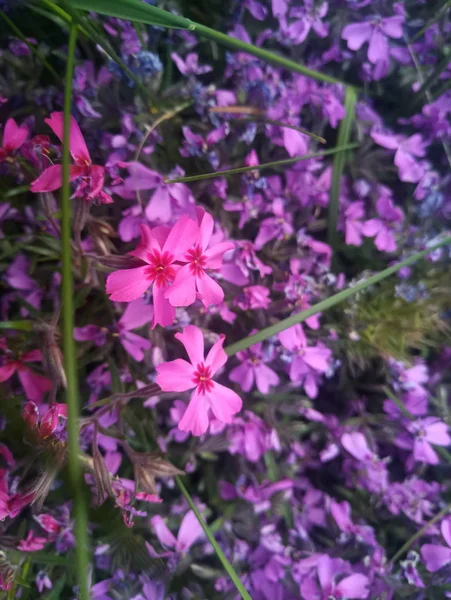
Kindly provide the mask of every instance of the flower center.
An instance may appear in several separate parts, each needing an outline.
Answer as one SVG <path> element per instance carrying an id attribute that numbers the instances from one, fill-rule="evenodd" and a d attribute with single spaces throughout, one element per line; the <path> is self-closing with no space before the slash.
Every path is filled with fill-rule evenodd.
<path id="1" fill-rule="evenodd" d="M 190 266 L 190 271 L 195 275 L 202 275 L 207 264 L 207 260 L 203 253 L 201 246 L 197 246 L 192 249 L 188 251 L 185 257 Z"/>
<path id="2" fill-rule="evenodd" d="M 150 281 L 152 281 L 158 286 L 165 287 L 175 279 L 175 270 L 172 265 L 174 259 L 173 255 L 167 252 L 162 252 L 154 251 L 147 256 L 147 259 L 149 265 L 146 270 L 146 275 Z"/>
<path id="3" fill-rule="evenodd" d="M 197 367 L 197 369 L 194 373 L 193 377 L 193 381 L 197 387 L 199 393 L 203 395 L 204 394 L 211 391 L 213 387 L 213 382 L 211 379 L 211 371 L 210 367 L 205 365 L 204 363 L 200 363 Z"/>

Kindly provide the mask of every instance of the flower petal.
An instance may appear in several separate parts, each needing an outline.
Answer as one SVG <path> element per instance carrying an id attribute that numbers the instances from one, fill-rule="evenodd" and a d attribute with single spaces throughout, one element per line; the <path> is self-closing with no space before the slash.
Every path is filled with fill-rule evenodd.
<path id="1" fill-rule="evenodd" d="M 210 306 L 220 304 L 224 298 L 224 293 L 220 285 L 208 275 L 204 272 L 196 277 L 197 288 L 202 302 L 206 308 Z"/>
<path id="2" fill-rule="evenodd" d="M 82 133 L 74 117 L 71 115 L 70 130 L 70 138 L 69 145 L 71 154 L 76 162 L 85 161 L 91 164 L 91 158 Z M 52 112 L 50 118 L 44 120 L 63 143 L 64 116 L 64 112 Z"/>
<path id="3" fill-rule="evenodd" d="M 444 566 L 451 562 L 451 549 L 444 546 L 432 544 L 426 544 L 422 546 L 420 551 L 427 570 L 431 572 L 436 572 Z"/>
<path id="4" fill-rule="evenodd" d="M 176 359 L 176 360 L 163 363 L 156 366 L 157 374 L 155 381 L 164 392 L 182 392 L 194 388 L 195 384 L 193 381 L 194 369 L 192 365 L 183 359 Z"/>
<path id="5" fill-rule="evenodd" d="M 221 334 L 220 338 L 212 347 L 209 351 L 205 360 L 205 364 L 211 367 L 212 371 L 212 374 L 215 374 L 220 368 L 224 366 L 226 362 L 228 357 L 223 348 L 223 344 L 225 339 L 225 335 Z"/>
<path id="6" fill-rule="evenodd" d="M 177 333 L 175 336 L 184 346 L 186 350 L 193 367 L 195 367 L 200 363 L 204 362 L 204 341 L 202 331 L 197 327 L 193 325 L 189 325 L 184 328 L 182 333 Z"/>
<path id="7" fill-rule="evenodd" d="M 131 269 L 121 270 L 112 273 L 108 276 L 106 284 L 106 291 L 111 300 L 122 302 L 129 302 L 138 299 L 148 289 L 151 284 L 147 275 L 148 266 Z"/>
<path id="8" fill-rule="evenodd" d="M 214 382 L 212 390 L 207 394 L 210 406 L 216 418 L 223 423 L 231 423 L 234 415 L 240 411 L 242 407 L 242 400 L 233 390 L 215 382 Z"/>
<path id="9" fill-rule="evenodd" d="M 185 265 L 178 271 L 173 283 L 166 291 L 165 296 L 169 301 L 171 305 L 175 307 L 184 306 L 189 306 L 195 302 L 196 298 L 196 279 L 194 275 L 191 271 L 191 268 L 189 264 Z"/>
<path id="10" fill-rule="evenodd" d="M 177 537 L 177 544 L 178 550 L 182 552 L 187 551 L 202 534 L 203 532 L 202 528 L 197 518 L 191 509 L 183 518 Z"/>
<path id="11" fill-rule="evenodd" d="M 189 404 L 182 418 L 178 424 L 178 428 L 182 431 L 188 431 L 197 436 L 203 435 L 206 432 L 209 425 L 209 403 L 205 395 L 200 395 L 194 390 Z"/>

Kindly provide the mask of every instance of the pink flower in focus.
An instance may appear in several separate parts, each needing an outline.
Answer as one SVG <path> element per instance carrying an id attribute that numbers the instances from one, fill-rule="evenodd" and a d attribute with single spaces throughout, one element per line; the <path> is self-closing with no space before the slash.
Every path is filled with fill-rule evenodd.
<path id="1" fill-rule="evenodd" d="M 14 119 L 10 118 L 6 122 L 4 130 L 2 147 L 0 149 L 0 163 L 4 161 L 24 144 L 29 134 L 28 128 L 24 125 L 18 126 Z"/>
<path id="2" fill-rule="evenodd" d="M 27 399 L 40 403 L 45 393 L 51 390 L 51 383 L 48 378 L 36 373 L 29 368 L 26 363 L 33 362 L 42 362 L 42 356 L 40 350 L 33 350 L 23 355 L 19 358 L 14 359 L 7 355 L 0 367 L 0 383 L 8 380 L 17 372 L 20 381 L 24 389 Z"/>
<path id="3" fill-rule="evenodd" d="M 26 552 L 33 552 L 41 550 L 47 542 L 46 538 L 35 537 L 33 532 L 30 530 L 26 538 L 26 539 L 20 541 L 17 547 L 19 551 Z"/>
<path id="4" fill-rule="evenodd" d="M 165 296 L 173 307 L 188 306 L 194 303 L 196 299 L 196 292 L 205 307 L 220 304 L 224 298 L 224 292 L 217 282 L 207 274 L 207 270 L 219 270 L 222 265 L 223 254 L 234 248 L 234 242 L 211 243 L 214 225 L 213 217 L 202 209 L 198 209 L 199 227 L 200 234 L 198 243 L 188 250 L 182 260 L 186 264 L 177 272 L 172 286 L 166 291 Z"/>
<path id="5" fill-rule="evenodd" d="M 168 286 L 173 282 L 179 267 L 175 262 L 183 260 L 185 253 L 196 243 L 199 233 L 199 229 L 196 223 L 187 217 L 182 217 L 171 229 L 164 227 L 158 227 L 151 229 L 145 225 L 141 225 L 141 243 L 131 254 L 139 258 L 146 264 L 140 267 L 116 271 L 109 275 L 106 284 L 106 290 L 112 300 L 122 302 L 130 302 L 139 298 L 152 285 L 154 309 L 153 328 L 158 324 L 164 326 L 172 325 L 175 315 L 175 310 L 165 296 Z"/>
<path id="6" fill-rule="evenodd" d="M 110 196 L 103 191 L 105 172 L 104 167 L 93 164 L 82 133 L 75 119 L 71 117 L 69 145 L 71 154 L 75 164 L 70 166 L 70 182 L 80 178 L 80 182 L 77 187 L 74 197 L 79 197 L 85 200 L 97 200 L 101 203 L 108 204 L 113 202 Z M 32 192 L 49 192 L 60 188 L 62 184 L 62 165 L 54 165 L 47 168 L 37 179 L 33 181 L 30 188 Z M 62 142 L 63 140 L 64 114 L 60 112 L 53 112 L 50 118 L 44 120 Z"/>
<path id="7" fill-rule="evenodd" d="M 158 374 L 155 381 L 163 391 L 172 392 L 181 392 L 195 388 L 191 396 L 190 402 L 178 426 L 182 431 L 190 431 L 194 435 L 199 436 L 205 433 L 209 425 L 209 414 L 210 408 L 216 418 L 223 423 L 231 423 L 233 416 L 241 410 L 242 404 L 241 398 L 232 390 L 212 380 L 213 375 L 227 362 L 227 356 L 223 348 L 225 336 L 221 336 L 220 340 L 213 345 L 205 359 L 204 356 L 204 342 L 202 332 L 197 326 L 189 325 L 183 329 L 183 333 L 178 333 L 174 336 L 184 345 L 191 362 L 181 359 L 160 364 L 156 367 Z"/>
<path id="8" fill-rule="evenodd" d="M 441 524 L 441 530 L 442 536 L 448 546 L 433 544 L 426 544 L 421 547 L 421 555 L 427 570 L 431 572 L 435 572 L 451 562 L 451 517 L 446 517 Z"/>

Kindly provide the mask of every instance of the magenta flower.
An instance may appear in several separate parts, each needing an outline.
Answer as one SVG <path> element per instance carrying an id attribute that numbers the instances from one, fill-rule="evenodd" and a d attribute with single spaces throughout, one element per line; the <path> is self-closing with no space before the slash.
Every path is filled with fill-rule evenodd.
<path id="1" fill-rule="evenodd" d="M 279 376 L 264 363 L 269 359 L 264 354 L 262 342 L 252 345 L 248 350 L 241 351 L 237 353 L 237 358 L 241 364 L 230 371 L 229 378 L 232 382 L 238 383 L 244 392 L 249 392 L 255 384 L 259 392 L 263 394 L 268 394 L 271 386 L 277 386 L 279 383 Z M 256 332 L 254 330 L 251 334 Z"/>
<path id="2" fill-rule="evenodd" d="M 368 51 L 368 58 L 370 62 L 374 64 L 381 61 L 388 63 L 389 59 L 389 51 L 388 38 L 400 39 L 403 35 L 402 27 L 404 20 L 404 16 L 400 15 L 396 15 L 388 18 L 377 17 L 370 21 L 350 24 L 345 27 L 342 32 L 342 38 L 346 40 L 349 49 L 354 50 L 359 50 L 365 42 L 369 42 Z"/>
<path id="3" fill-rule="evenodd" d="M 396 150 L 394 158 L 394 162 L 399 171 L 399 177 L 401 181 L 416 183 L 420 181 L 426 171 L 423 166 L 417 162 L 416 157 L 424 157 L 426 153 L 425 144 L 420 134 L 415 134 L 408 138 L 403 136 L 385 133 L 376 129 L 371 131 L 371 136 L 376 143 L 385 148 L 392 150 Z"/>
<path id="4" fill-rule="evenodd" d="M 449 436 L 447 424 L 434 417 L 427 417 L 422 419 L 418 419 L 409 423 L 407 426 L 408 431 L 414 436 L 413 445 L 413 458 L 417 461 L 434 465 L 439 463 L 439 458 L 432 445 L 447 446 L 451 445 L 451 437 Z"/>
<path id="5" fill-rule="evenodd" d="M 178 333 L 174 336 L 184 345 L 191 362 L 181 359 L 160 364 L 156 367 L 158 374 L 155 381 L 163 391 L 172 392 L 181 392 L 195 388 L 191 396 L 190 402 L 178 426 L 182 431 L 190 431 L 194 435 L 200 436 L 205 433 L 209 425 L 209 415 L 210 409 L 218 420 L 224 423 L 231 423 L 233 416 L 241 410 L 242 404 L 241 398 L 232 390 L 213 381 L 212 377 L 227 362 L 227 356 L 223 349 L 224 335 L 213 346 L 204 359 L 204 342 L 202 332 L 197 326 L 189 325 L 183 329 L 183 333 Z"/>
<path id="6" fill-rule="evenodd" d="M 33 371 L 28 367 L 27 363 L 34 362 L 42 362 L 42 356 L 40 350 L 33 350 L 19 357 L 15 358 L 8 354 L 3 359 L 3 363 L 0 367 L 0 383 L 9 380 L 16 372 L 24 389 L 27 399 L 40 403 L 45 393 L 51 390 L 51 383 L 48 378 L 38 374 Z"/>
<path id="7" fill-rule="evenodd" d="M 318 392 L 318 389 L 315 375 L 319 373 L 324 373 L 328 370 L 329 366 L 328 362 L 331 356 L 331 350 L 323 346 L 308 346 L 306 337 L 301 324 L 296 324 L 278 335 L 280 341 L 283 347 L 290 351 L 291 355 L 291 361 L 289 373 L 290 378 L 293 383 L 303 383 L 307 394 L 310 398 L 315 398 Z"/>
<path id="8" fill-rule="evenodd" d="M 113 202 L 110 196 L 103 191 L 105 172 L 104 167 L 93 164 L 82 133 L 75 119 L 71 117 L 69 146 L 71 154 L 75 164 L 70 167 L 70 182 L 80 178 L 74 197 L 79 197 L 85 200 L 97 200 L 101 203 L 108 204 Z M 32 192 L 49 192 L 60 188 L 62 184 L 62 165 L 54 165 L 47 168 L 37 179 L 33 181 L 30 188 Z M 63 142 L 63 132 L 64 114 L 60 112 L 53 112 L 50 118 L 44 120 L 59 139 Z"/>
<path id="9" fill-rule="evenodd" d="M 264 219 L 261 223 L 258 235 L 254 243 L 256 249 L 260 250 L 265 244 L 274 239 L 282 240 L 286 240 L 293 234 L 292 217 L 291 213 L 285 210 L 282 199 L 280 198 L 275 198 L 272 204 L 272 210 L 275 216 Z"/>
<path id="10" fill-rule="evenodd" d="M 198 54 L 191 52 L 186 55 L 185 59 L 182 59 L 177 53 L 171 53 L 171 57 L 177 66 L 180 72 L 184 75 L 199 75 L 207 73 L 212 71 L 213 67 L 206 65 L 200 66 L 198 63 Z"/>
<path id="11" fill-rule="evenodd" d="M 196 292 L 205 307 L 220 304 L 224 298 L 224 292 L 217 282 L 207 274 L 207 270 L 219 270 L 222 266 L 223 255 L 228 251 L 234 248 L 234 242 L 226 242 L 212 243 L 214 223 L 213 217 L 202 209 L 198 209 L 199 231 L 199 242 L 189 249 L 181 260 L 186 264 L 178 270 L 172 286 L 166 291 L 165 296 L 172 306 L 188 306 L 194 303 L 196 299 Z"/>
<path id="12" fill-rule="evenodd" d="M 35 537 L 33 532 L 30 531 L 25 539 L 20 541 L 17 547 L 19 551 L 26 552 L 33 552 L 41 550 L 47 542 L 46 538 Z"/>
<path id="13" fill-rule="evenodd" d="M 345 242 L 349 245 L 360 246 L 362 243 L 362 237 L 364 229 L 364 224 L 361 220 L 365 217 L 364 201 L 357 201 L 348 205 L 345 212 Z"/>
<path id="14" fill-rule="evenodd" d="M 369 579 L 365 575 L 358 573 L 347 576 L 338 580 L 339 576 L 343 573 L 343 561 L 339 559 L 332 559 L 327 555 L 322 555 L 319 559 L 317 565 L 317 579 L 312 577 L 307 577 L 302 581 L 300 589 L 302 597 L 311 600 L 327 600 L 332 597 L 337 600 L 366 599 L 369 593 Z"/>
<path id="15" fill-rule="evenodd" d="M 287 34 L 290 40 L 296 45 L 300 44 L 305 41 L 311 29 L 321 38 L 327 37 L 329 28 L 328 24 L 323 23 L 322 20 L 327 14 L 328 10 L 328 2 L 316 3 L 312 0 L 304 0 L 304 7 L 300 8 L 296 7 L 290 10 L 290 17 L 297 19 L 286 28 L 283 28 L 283 33 Z"/>
<path id="16" fill-rule="evenodd" d="M 165 326 L 172 324 L 175 316 L 175 309 L 166 298 L 165 294 L 168 287 L 174 280 L 178 266 L 175 262 L 183 260 L 186 253 L 197 241 L 199 234 L 199 229 L 196 223 L 187 217 L 182 217 L 171 229 L 164 227 L 159 227 L 152 229 L 145 225 L 141 225 L 141 244 L 130 254 L 144 260 L 145 266 L 113 272 L 107 277 L 106 290 L 112 301 L 127 302 L 138 299 L 152 285 L 154 311 L 153 328 L 158 324 Z"/>
<path id="17" fill-rule="evenodd" d="M 382 190 L 383 194 L 377 202 L 376 208 L 380 218 L 371 219 L 362 224 L 362 231 L 365 236 L 371 237 L 375 236 L 375 245 L 381 251 L 394 252 L 397 247 L 393 231 L 396 226 L 404 220 L 404 215 L 402 210 L 398 207 L 394 206 L 392 199 L 385 193 L 383 188 Z"/>
<path id="18" fill-rule="evenodd" d="M 55 403 L 51 404 L 41 417 L 39 409 L 33 401 L 30 401 L 26 403 L 22 412 L 22 417 L 29 427 L 36 431 L 39 437 L 44 440 L 52 436 L 63 424 L 67 418 L 68 414 L 68 409 L 67 404 L 63 404 Z"/>
<path id="19" fill-rule="evenodd" d="M 427 570 L 431 572 L 435 572 L 451 562 L 451 517 L 446 517 L 441 523 L 441 530 L 442 536 L 448 546 L 433 544 L 424 544 L 421 548 L 421 554 Z"/>
<path id="20" fill-rule="evenodd" d="M 155 515 L 150 521 L 154 531 L 160 542 L 164 547 L 172 549 L 176 552 L 182 554 L 188 551 L 191 546 L 202 536 L 203 532 L 200 523 L 191 509 L 184 517 L 181 523 L 178 534 L 176 538 L 169 529 L 163 519 L 160 515 Z M 154 552 L 152 547 L 148 544 L 146 544 L 151 554 Z"/>
<path id="21" fill-rule="evenodd" d="M 2 146 L 0 149 L 0 163 L 4 161 L 9 157 L 24 144 L 29 134 L 28 128 L 24 125 L 18 126 L 14 119 L 11 118 L 7 120 L 4 130 Z"/>

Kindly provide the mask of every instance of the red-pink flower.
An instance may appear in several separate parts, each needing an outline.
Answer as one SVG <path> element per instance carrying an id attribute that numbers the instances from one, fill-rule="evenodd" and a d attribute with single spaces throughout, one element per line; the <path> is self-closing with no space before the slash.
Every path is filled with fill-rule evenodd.
<path id="1" fill-rule="evenodd" d="M 184 216 L 170 229 L 166 227 L 158 227 L 151 229 L 145 225 L 141 225 L 141 243 L 131 254 L 139 258 L 146 264 L 136 268 L 117 271 L 111 274 L 107 279 L 106 290 L 112 300 L 122 302 L 129 302 L 138 298 L 152 285 L 154 309 L 153 328 L 158 324 L 165 326 L 172 324 L 175 314 L 175 309 L 165 297 L 166 288 L 173 282 L 179 267 L 176 263 L 182 261 L 185 254 L 195 243 L 199 235 L 198 225 L 191 219 Z"/>
<path id="2" fill-rule="evenodd" d="M 59 426 L 61 419 L 67 419 L 68 413 L 68 408 L 67 404 L 63 404 L 55 403 L 50 405 L 48 409 L 41 418 L 40 411 L 34 402 L 30 401 L 25 406 L 22 412 L 23 419 L 32 429 L 36 430 L 40 438 L 44 440 L 53 435 Z"/>
<path id="3" fill-rule="evenodd" d="M 219 270 L 222 265 L 223 254 L 234 248 L 234 242 L 226 242 L 212 243 L 214 223 L 213 217 L 203 209 L 197 208 L 199 224 L 199 241 L 189 249 L 182 260 L 186 263 L 177 273 L 173 284 L 167 291 L 165 295 L 173 307 L 182 306 L 188 306 L 194 303 L 196 299 L 196 291 L 205 307 L 220 304 L 224 298 L 224 293 L 220 285 L 207 274 L 207 270 Z"/>
<path id="4" fill-rule="evenodd" d="M 20 541 L 17 547 L 19 551 L 26 552 L 32 552 L 41 550 L 47 542 L 47 539 L 45 538 L 36 537 L 32 531 L 30 531 L 25 539 Z"/>
<path id="5" fill-rule="evenodd" d="M 42 361 L 42 353 L 38 350 L 33 350 L 23 355 L 22 357 L 14 359 L 7 355 L 0 367 L 0 383 L 6 381 L 12 377 L 16 371 L 20 381 L 24 389 L 27 399 L 40 403 L 45 393 L 51 389 L 51 383 L 48 378 L 36 373 L 29 368 L 26 363 L 33 362 L 38 362 Z"/>
<path id="6" fill-rule="evenodd" d="M 231 423 L 234 415 L 240 411 L 242 406 L 241 398 L 232 390 L 213 381 L 212 377 L 227 362 L 227 356 L 223 348 L 225 336 L 221 336 L 220 340 L 214 344 L 204 359 L 204 342 L 202 332 L 197 326 L 189 325 L 183 329 L 183 333 L 178 333 L 175 337 L 185 346 L 190 362 L 182 359 L 178 359 L 158 365 L 156 381 L 163 391 L 172 392 L 180 392 L 189 390 L 194 388 L 190 402 L 178 426 L 182 431 L 191 431 L 193 435 L 201 435 L 205 433 L 209 425 L 209 419 L 210 409 L 218 420 L 224 423 Z"/>
<path id="7" fill-rule="evenodd" d="M 2 147 L 0 149 L 0 163 L 2 162 L 16 150 L 20 148 L 25 142 L 28 136 L 29 132 L 28 128 L 24 125 L 18 126 L 14 119 L 11 118 L 7 120 L 4 130 Z"/>
<path id="8" fill-rule="evenodd" d="M 110 196 L 103 191 L 105 171 L 103 166 L 93 164 L 82 133 L 75 119 L 71 117 L 69 146 L 71 154 L 75 164 L 70 166 L 70 181 L 80 179 L 74 196 L 87 200 L 97 200 L 101 203 L 109 204 L 113 202 Z M 62 165 L 54 165 L 47 168 L 31 185 L 31 192 L 45 192 L 54 191 L 62 186 Z M 64 113 L 60 112 L 53 112 L 50 118 L 44 120 L 62 142 L 63 140 Z"/>

